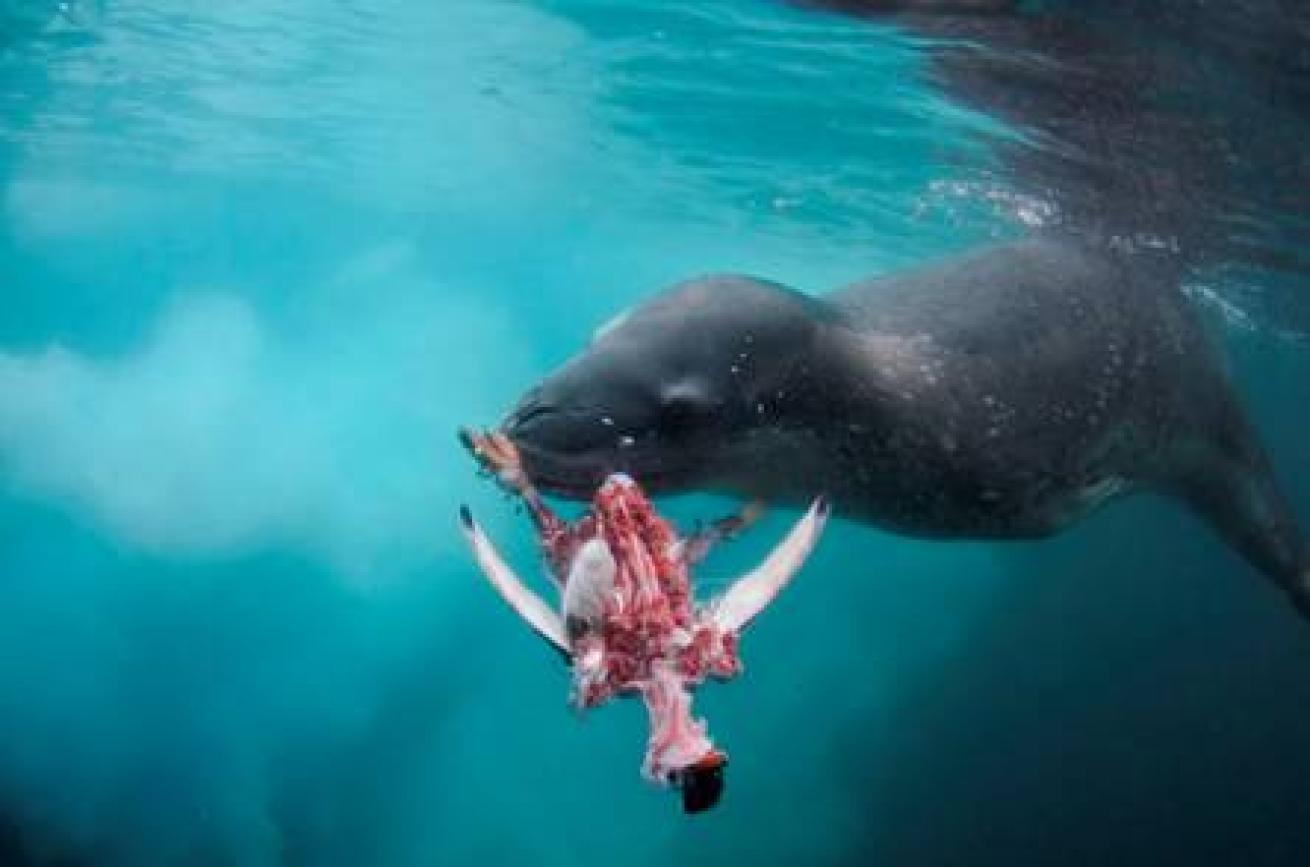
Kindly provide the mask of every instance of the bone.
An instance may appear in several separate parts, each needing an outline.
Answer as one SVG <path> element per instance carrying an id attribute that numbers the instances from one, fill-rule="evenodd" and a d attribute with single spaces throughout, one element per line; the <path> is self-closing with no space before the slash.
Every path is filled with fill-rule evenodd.
<path id="1" fill-rule="evenodd" d="M 650 731 L 647 753 L 642 770 L 644 777 L 657 784 L 667 785 L 675 781 L 675 773 L 692 766 L 709 756 L 723 756 L 715 748 L 708 735 L 706 723 L 691 715 L 691 696 L 682 678 L 667 665 L 659 664 L 653 667 L 650 679 L 642 683 L 640 690 L 649 715 Z"/>

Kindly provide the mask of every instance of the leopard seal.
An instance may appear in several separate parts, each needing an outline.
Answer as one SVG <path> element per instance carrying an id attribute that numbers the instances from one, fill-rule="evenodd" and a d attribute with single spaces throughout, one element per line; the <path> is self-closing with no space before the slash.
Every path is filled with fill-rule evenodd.
<path id="1" fill-rule="evenodd" d="M 1177 265 L 1065 237 L 1036 237 L 988 248 L 812 297 L 775 283 L 739 275 L 704 276 L 670 287 L 601 329 L 586 348 L 529 391 L 501 423 L 534 483 L 547 492 L 583 499 L 611 472 L 629 472 L 653 492 L 712 491 L 798 504 L 822 491 L 842 516 L 919 537 L 1013 539 L 1047 537 L 1110 501 L 1143 490 L 1166 494 L 1190 506 L 1310 616 L 1310 553 L 1257 436 L 1242 410 L 1216 348 L 1179 286 Z"/>

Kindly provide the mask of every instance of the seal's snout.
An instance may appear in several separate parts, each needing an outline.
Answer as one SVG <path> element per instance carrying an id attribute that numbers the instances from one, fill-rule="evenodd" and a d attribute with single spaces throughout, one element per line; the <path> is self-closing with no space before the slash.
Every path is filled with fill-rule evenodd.
<path id="1" fill-rule="evenodd" d="M 502 423 L 501 428 L 508 434 L 520 434 L 527 431 L 531 431 L 535 424 L 538 424 L 551 413 L 551 408 L 547 405 L 540 403 L 533 403 L 528 405 L 522 405 L 514 410 Z"/>
<path id="2" fill-rule="evenodd" d="M 526 450 L 552 455 L 572 454 L 594 446 L 594 441 L 603 433 L 597 424 L 587 424 L 593 420 L 589 413 L 560 406 L 531 394 L 522 400 L 501 423 L 500 432 Z"/>
<path id="3" fill-rule="evenodd" d="M 507 414 L 500 424 L 500 430 L 512 435 L 516 431 L 529 427 L 534 419 L 549 413 L 551 409 L 550 405 L 544 398 L 544 391 L 542 385 L 537 385 L 527 391 Z"/>
<path id="4" fill-rule="evenodd" d="M 502 421 L 495 435 L 512 447 L 523 471 L 537 487 L 552 493 L 579 498 L 589 497 L 616 465 L 617 434 L 615 420 L 597 407 L 579 405 L 560 396 L 557 389 L 547 389 L 539 386 L 527 393 Z"/>

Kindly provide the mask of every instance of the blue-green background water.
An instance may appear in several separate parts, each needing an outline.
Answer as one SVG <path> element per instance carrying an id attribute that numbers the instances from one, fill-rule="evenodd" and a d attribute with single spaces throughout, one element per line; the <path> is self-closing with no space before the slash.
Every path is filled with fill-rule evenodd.
<path id="1" fill-rule="evenodd" d="M 455 508 L 469 501 L 524 570 L 534 561 L 529 530 L 455 446 L 456 425 L 488 422 L 615 311 L 672 281 L 710 270 L 744 270 L 814 291 L 1024 231 L 1048 213 L 1010 182 L 997 150 L 1024 133 L 937 88 L 921 43 L 902 28 L 768 3 L 441 0 L 42 3 L 7 0 L 0 63 L 0 802 L 6 863 L 185 864 L 1304 864 L 1310 834 L 1310 632 L 1263 582 L 1194 520 L 1164 502 L 1134 499 L 1041 546 L 914 542 L 838 522 L 799 581 L 745 641 L 746 677 L 702 692 L 700 705 L 733 760 L 723 804 L 695 820 L 637 778 L 645 727 L 639 706 L 614 705 L 579 721 L 565 709 L 566 675 L 476 577 L 455 531 Z M 1260 272 L 1236 286 L 1198 276 L 1194 286 L 1230 346 L 1236 376 L 1299 512 L 1310 515 L 1305 296 L 1245 307 Z M 749 566 L 789 520 L 781 513 L 705 566 L 711 585 Z M 714 513 L 724 501 L 690 496 L 669 506 L 681 518 Z"/>

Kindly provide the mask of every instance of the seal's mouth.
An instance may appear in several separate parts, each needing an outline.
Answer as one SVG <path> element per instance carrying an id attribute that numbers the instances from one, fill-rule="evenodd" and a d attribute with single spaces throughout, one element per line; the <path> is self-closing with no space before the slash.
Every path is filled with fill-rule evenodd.
<path id="1" fill-rule="evenodd" d="M 588 500 L 606 478 L 616 473 L 623 473 L 638 479 L 646 489 L 655 493 L 676 487 L 679 467 L 687 458 L 662 447 L 648 432 L 628 431 L 600 410 L 560 409 L 538 403 L 530 403 L 517 409 L 500 424 L 498 432 L 514 444 L 525 476 L 541 491 L 574 499 Z"/>
<path id="2" fill-rule="evenodd" d="M 508 429 L 501 429 L 518 450 L 524 472 L 534 485 L 544 491 L 573 499 L 587 500 L 612 470 L 610 464 L 596 455 L 585 454 L 575 455 L 561 452 L 536 444 L 532 439 L 523 437 Z"/>
<path id="3" fill-rule="evenodd" d="M 463 426 L 458 431 L 459 441 L 485 471 L 496 477 L 502 485 L 513 491 L 521 492 L 525 486 L 576 499 L 587 499 L 596 486 L 588 481 L 595 471 L 590 464 L 578 458 L 558 454 L 529 442 L 525 443 L 510 436 L 504 429 L 483 431 Z"/>
<path id="4" fill-rule="evenodd" d="M 666 493 L 677 489 L 680 476 L 669 460 L 634 449 L 626 452 L 616 448 L 578 455 L 558 452 L 518 438 L 505 432 L 519 453 L 524 473 L 538 489 L 548 493 L 576 500 L 588 500 L 605 479 L 615 474 L 623 474 L 639 480 L 644 489 L 651 493 Z"/>
<path id="5" fill-rule="evenodd" d="M 576 499 L 587 499 L 614 468 L 617 442 L 612 431 L 602 423 L 603 413 L 590 409 L 561 409 L 530 394 L 498 425 L 498 432 L 508 438 L 516 448 L 523 471 L 535 486 L 547 492 Z"/>

